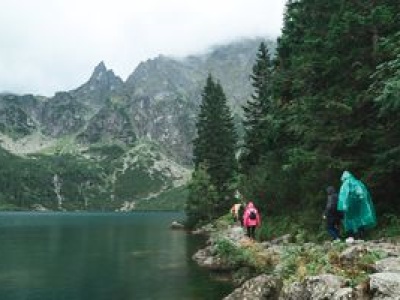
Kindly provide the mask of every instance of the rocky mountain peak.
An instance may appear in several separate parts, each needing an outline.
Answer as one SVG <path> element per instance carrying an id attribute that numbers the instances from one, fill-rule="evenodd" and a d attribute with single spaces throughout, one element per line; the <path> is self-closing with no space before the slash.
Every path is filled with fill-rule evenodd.
<path id="1" fill-rule="evenodd" d="M 93 80 L 97 80 L 103 76 L 103 75 L 107 73 L 107 69 L 105 65 L 104 61 L 102 61 L 95 67 L 90 79 Z"/>
<path id="2" fill-rule="evenodd" d="M 114 74 L 114 73 L 111 69 L 107 69 L 103 61 L 101 61 L 95 68 L 88 82 L 90 84 L 92 88 L 95 87 L 107 88 L 112 90 L 123 83 L 122 79 Z"/>
<path id="3" fill-rule="evenodd" d="M 82 102 L 88 104 L 89 106 L 93 106 L 103 105 L 108 97 L 123 86 L 124 83 L 120 77 L 115 75 L 111 69 L 108 69 L 102 60 L 95 68 L 89 80 L 84 84 L 75 90 L 71 91 L 72 95 L 78 99 Z"/>
<path id="4" fill-rule="evenodd" d="M 209 72 L 220 81 L 229 102 L 239 117 L 243 103 L 253 92 L 249 78 L 260 40 L 252 40 L 215 48 L 206 53 L 179 59 L 162 55 L 142 62 L 124 83 L 102 60 L 96 67 L 88 79 L 79 87 L 70 91 L 56 93 L 52 98 L 0 94 L 0 159 L 7 149 L 15 153 L 34 155 L 37 160 L 34 164 L 24 158 L 14 157 L 14 161 L 22 159 L 29 168 L 29 190 L 24 181 L 14 180 L 18 185 L 8 191 L 0 190 L 0 199 L 10 199 L 13 205 L 29 205 L 35 201 L 40 204 L 46 203 L 51 208 L 59 209 L 58 200 L 54 192 L 54 185 L 43 186 L 43 182 L 57 174 L 62 185 L 63 209 L 105 209 L 117 208 L 126 201 L 130 203 L 165 192 L 186 182 L 190 172 L 174 172 L 180 166 L 190 166 L 192 162 L 192 140 L 196 133 L 195 127 L 202 89 Z M 25 169 L 17 167 L 13 178 L 28 178 Z M 22 190 L 19 197 L 26 197 L 26 201 L 15 198 L 15 190 Z M 1 170 L 11 160 L 5 157 L 0 163 Z M 0 173 L 0 181 L 8 182 L 7 173 Z M 15 165 L 21 166 L 19 160 Z"/>

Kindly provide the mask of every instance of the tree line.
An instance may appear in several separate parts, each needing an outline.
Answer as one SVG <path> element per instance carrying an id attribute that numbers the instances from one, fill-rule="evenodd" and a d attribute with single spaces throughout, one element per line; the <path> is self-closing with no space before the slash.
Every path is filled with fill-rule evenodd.
<path id="1" fill-rule="evenodd" d="M 356 1 L 336 0 L 289 0 L 286 5 L 282 35 L 278 38 L 276 52 L 273 57 L 263 42 L 259 47 L 250 78 L 254 91 L 243 107 L 244 137 L 239 140 L 223 88 L 210 73 L 203 90 L 201 107 L 196 126 L 197 135 L 193 142 L 194 169 L 186 209 L 189 224 L 197 224 L 209 221 L 227 212 L 234 201 L 234 190 L 239 189 L 246 199 L 251 199 L 267 214 L 283 214 L 289 211 L 321 211 L 325 200 L 324 192 L 327 185 L 340 186 L 340 175 L 345 170 L 349 170 L 364 182 L 370 188 L 378 213 L 398 213 L 400 209 L 400 191 L 397 185 L 400 172 L 400 7 L 397 0 L 360 0 Z"/>

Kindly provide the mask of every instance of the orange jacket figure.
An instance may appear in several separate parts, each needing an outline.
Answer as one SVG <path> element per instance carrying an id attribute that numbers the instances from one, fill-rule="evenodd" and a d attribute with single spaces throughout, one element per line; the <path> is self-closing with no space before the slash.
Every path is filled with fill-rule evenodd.
<path id="1" fill-rule="evenodd" d="M 241 204 L 242 203 L 237 203 L 233 205 L 231 209 L 231 213 L 235 220 L 236 221 L 240 220 L 239 219 L 239 211 Z"/>
<path id="2" fill-rule="evenodd" d="M 257 209 L 254 205 L 253 202 L 250 201 L 247 205 L 244 212 L 243 219 L 243 223 L 245 227 L 257 227 L 261 225 L 261 220 L 260 215 Z"/>

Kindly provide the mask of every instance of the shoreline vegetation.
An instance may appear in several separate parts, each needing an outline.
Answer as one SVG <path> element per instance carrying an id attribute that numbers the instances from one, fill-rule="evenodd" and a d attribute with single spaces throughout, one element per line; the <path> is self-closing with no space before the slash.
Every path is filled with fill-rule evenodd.
<path id="1" fill-rule="evenodd" d="M 300 226 L 293 226 L 284 235 L 280 231 L 282 227 L 282 218 L 274 218 L 258 229 L 257 242 L 246 237 L 243 228 L 232 220 L 230 215 L 226 215 L 191 232 L 195 234 L 205 234 L 208 238 L 205 248 L 200 249 L 193 255 L 193 259 L 201 266 L 206 268 L 215 274 L 226 274 L 232 281 L 236 289 L 223 300 L 244 299 L 396 299 L 400 296 L 400 232 L 399 219 L 394 217 L 386 216 L 391 222 L 377 228 L 371 232 L 366 240 L 356 240 L 350 244 L 343 241 L 330 241 L 324 227 L 315 228 L 315 232 L 304 230 L 299 230 Z M 265 226 L 271 226 L 268 233 L 269 237 L 263 236 L 266 230 Z"/>

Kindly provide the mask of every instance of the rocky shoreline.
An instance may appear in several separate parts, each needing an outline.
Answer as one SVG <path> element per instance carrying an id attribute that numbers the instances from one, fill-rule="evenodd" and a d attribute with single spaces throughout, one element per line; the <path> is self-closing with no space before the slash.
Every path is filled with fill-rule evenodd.
<path id="1" fill-rule="evenodd" d="M 238 300 L 277 299 L 281 300 L 332 299 L 353 299 L 372 300 L 395 299 L 400 300 L 400 244 L 398 240 L 392 239 L 385 239 L 370 241 L 357 240 L 351 243 L 337 242 L 326 242 L 322 244 L 308 243 L 296 241 L 288 235 L 266 242 L 259 243 L 249 240 L 240 226 L 232 225 L 222 229 L 217 229 L 209 225 L 194 233 L 208 234 L 208 239 L 206 247 L 197 251 L 192 258 L 201 266 L 207 268 L 211 271 L 240 273 L 240 269 L 247 267 L 234 265 L 218 253 L 218 244 L 222 240 L 239 251 L 251 248 L 258 261 L 268 261 L 270 267 L 267 271 L 257 272 L 250 278 L 236 279 L 235 283 L 237 287 L 232 293 L 226 296 L 223 300 Z M 313 258 L 319 262 L 312 261 Z"/>

